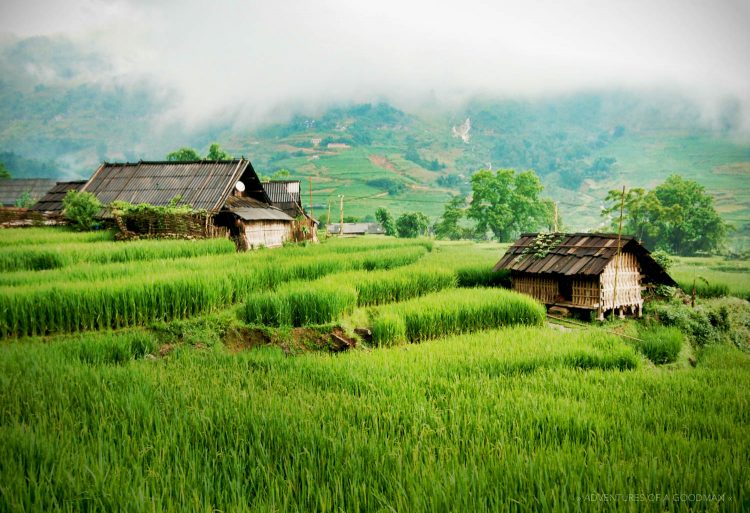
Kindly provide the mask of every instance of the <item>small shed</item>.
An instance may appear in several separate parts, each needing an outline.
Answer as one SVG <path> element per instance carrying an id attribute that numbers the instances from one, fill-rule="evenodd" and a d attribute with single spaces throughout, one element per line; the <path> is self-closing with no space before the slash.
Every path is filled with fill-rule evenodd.
<path id="1" fill-rule="evenodd" d="M 348 236 L 377 235 L 384 235 L 385 232 L 382 226 L 378 223 L 332 223 L 326 226 L 329 234 Z"/>
<path id="2" fill-rule="evenodd" d="M 547 234 L 525 233 L 509 248 L 493 270 L 510 270 L 513 289 L 531 296 L 548 306 L 558 306 L 596 311 L 599 319 L 603 319 L 606 312 L 616 310 L 622 316 L 625 311 L 641 316 L 643 303 L 642 290 L 650 284 L 676 286 L 675 282 L 653 258 L 648 250 L 632 236 L 620 236 L 613 234 L 577 233 L 570 234 L 554 233 Z"/>
<path id="3" fill-rule="evenodd" d="M 234 224 L 239 230 L 241 249 L 253 249 L 261 247 L 267 247 L 271 248 L 281 246 L 285 241 L 290 240 L 294 223 L 294 219 L 281 209 L 267 204 L 254 198 L 233 196 L 228 198 L 220 214 L 229 214 L 235 217 Z"/>

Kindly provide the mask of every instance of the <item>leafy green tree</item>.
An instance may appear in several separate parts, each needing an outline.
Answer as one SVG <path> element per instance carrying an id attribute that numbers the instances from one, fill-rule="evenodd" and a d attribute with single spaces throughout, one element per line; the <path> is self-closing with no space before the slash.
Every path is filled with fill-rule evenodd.
<path id="1" fill-rule="evenodd" d="M 99 200 L 92 193 L 81 191 L 70 190 L 66 194 L 63 200 L 63 214 L 73 228 L 82 231 L 93 229 L 97 224 L 94 217 L 99 213 L 103 206 Z"/>
<path id="2" fill-rule="evenodd" d="M 481 235 L 489 231 L 501 242 L 508 242 L 519 232 L 536 230 L 541 226 L 549 225 L 551 215 L 548 202 L 540 198 L 543 187 L 539 178 L 531 169 L 518 174 L 512 169 L 501 169 L 494 172 L 487 170 L 480 170 L 471 177 L 473 196 L 467 215 L 477 223 L 477 230 Z"/>
<path id="3" fill-rule="evenodd" d="M 188 147 L 184 147 L 167 154 L 167 160 L 171 162 L 184 161 L 190 161 L 201 160 L 201 157 L 195 149 Z"/>
<path id="4" fill-rule="evenodd" d="M 11 175 L 9 171 L 6 167 L 1 161 L 0 163 L 0 179 L 6 178 L 11 178 Z"/>
<path id="5" fill-rule="evenodd" d="M 376 210 L 375 214 L 375 218 L 379 224 L 384 228 L 385 235 L 392 236 L 396 235 L 396 228 L 394 222 L 393 215 L 386 209 L 381 207 Z"/>
<path id="6" fill-rule="evenodd" d="M 396 221 L 396 229 L 399 237 L 406 238 L 414 238 L 418 236 L 426 234 L 429 224 L 429 220 L 426 215 L 421 212 L 409 212 L 401 215 Z"/>
<path id="7" fill-rule="evenodd" d="M 454 196 L 446 205 L 443 213 L 440 219 L 435 226 L 435 234 L 437 238 L 442 239 L 456 240 L 460 239 L 465 235 L 463 230 L 459 225 L 460 220 L 466 215 L 465 208 L 466 199 L 462 196 Z"/>
<path id="8" fill-rule="evenodd" d="M 685 179 L 678 175 L 671 175 L 665 182 L 648 192 L 642 189 L 636 189 L 626 192 L 623 211 L 623 231 L 634 235 L 651 249 L 661 249 L 677 255 L 693 255 L 699 252 L 713 252 L 719 249 L 725 241 L 731 227 L 721 219 L 714 207 L 712 198 L 699 183 Z M 618 225 L 620 203 L 622 199 L 622 191 L 614 190 L 609 192 L 607 200 L 610 204 L 601 214 L 613 216 L 613 228 Z"/>
<path id="9" fill-rule="evenodd" d="M 209 148 L 208 153 L 205 158 L 207 160 L 231 160 L 233 157 L 228 153 L 221 149 L 218 143 L 212 143 Z"/>

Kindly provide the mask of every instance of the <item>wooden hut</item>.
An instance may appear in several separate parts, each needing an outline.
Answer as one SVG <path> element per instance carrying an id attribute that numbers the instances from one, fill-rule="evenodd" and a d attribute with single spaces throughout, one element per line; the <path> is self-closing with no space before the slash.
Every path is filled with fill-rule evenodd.
<path id="1" fill-rule="evenodd" d="M 495 267 L 493 271 L 510 270 L 513 290 L 530 295 L 546 305 L 597 311 L 598 319 L 602 319 L 607 311 L 618 310 L 621 317 L 626 311 L 641 316 L 643 303 L 642 289 L 650 284 L 660 284 L 676 286 L 675 282 L 642 245 L 631 236 L 621 236 L 618 242 L 618 234 L 592 234 L 586 233 L 564 234 L 523 234 L 507 251 Z"/>
<path id="2" fill-rule="evenodd" d="M 142 161 L 135 163 L 103 163 L 81 190 L 94 194 L 103 204 L 108 205 L 115 201 L 121 201 L 133 204 L 148 204 L 158 206 L 166 206 L 175 198 L 179 197 L 181 202 L 205 213 L 205 220 L 199 236 L 231 236 L 241 249 L 279 246 L 288 240 L 298 240 L 294 218 L 275 206 L 260 181 L 249 160 L 243 159 L 232 160 L 175 162 L 167 161 Z M 151 230 L 158 230 L 163 225 L 168 232 L 173 228 L 164 223 L 143 223 Z M 191 223 L 179 222 L 180 227 L 193 226 L 201 227 L 201 223 Z M 125 230 L 133 229 L 125 225 Z"/>

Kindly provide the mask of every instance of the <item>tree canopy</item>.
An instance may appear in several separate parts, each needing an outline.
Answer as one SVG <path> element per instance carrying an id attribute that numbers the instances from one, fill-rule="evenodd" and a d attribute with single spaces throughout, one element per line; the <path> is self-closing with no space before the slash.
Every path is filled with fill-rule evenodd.
<path id="1" fill-rule="evenodd" d="M 435 234 L 437 238 L 444 239 L 457 240 L 462 238 L 466 235 L 466 231 L 459 226 L 459 222 L 466 214 L 465 210 L 466 198 L 462 196 L 454 196 L 446 205 L 443 213 L 440 219 L 435 225 Z"/>
<path id="2" fill-rule="evenodd" d="M 375 213 L 375 217 L 378 223 L 380 223 L 383 228 L 386 235 L 392 236 L 396 235 L 396 229 L 392 214 L 386 209 L 380 206 Z"/>
<path id="3" fill-rule="evenodd" d="M 219 143 L 212 143 L 206 156 L 202 158 L 196 149 L 189 147 L 183 147 L 167 154 L 167 160 L 172 162 L 185 161 L 208 160 L 229 160 L 233 158 L 230 154 L 221 149 Z"/>
<path id="4" fill-rule="evenodd" d="M 536 231 L 540 226 L 549 226 L 552 213 L 550 208 L 551 202 L 544 200 L 540 197 L 543 187 L 539 178 L 532 169 L 517 174 L 514 169 L 501 169 L 494 172 L 489 170 L 480 170 L 471 177 L 473 195 L 467 216 L 477 222 L 477 233 L 484 234 L 489 230 L 501 242 L 510 241 L 517 234 L 524 231 Z"/>
<path id="5" fill-rule="evenodd" d="M 693 255 L 700 252 L 710 253 L 719 249 L 726 239 L 730 226 L 722 220 L 713 205 L 713 198 L 705 192 L 705 187 L 692 180 L 687 180 L 679 175 L 671 175 L 666 181 L 650 191 L 640 188 L 631 189 L 625 193 L 623 209 L 623 232 L 633 235 L 652 250 L 659 249 L 678 255 Z M 621 190 L 610 190 L 605 201 L 610 205 L 602 211 L 602 215 L 613 217 L 613 228 L 618 224 L 620 204 L 623 196 Z"/>
<path id="6" fill-rule="evenodd" d="M 9 171 L 6 167 L 1 161 L 0 163 L 0 179 L 7 178 L 11 178 L 11 175 Z"/>
<path id="7" fill-rule="evenodd" d="M 409 212 L 401 215 L 396 221 L 396 229 L 399 237 L 406 238 L 414 238 L 420 235 L 426 234 L 429 224 L 429 220 L 426 215 L 421 212 Z"/>
<path id="8" fill-rule="evenodd" d="M 208 153 L 205 158 L 207 160 L 231 160 L 232 156 L 228 153 L 221 149 L 218 143 L 212 143 L 209 148 Z"/>

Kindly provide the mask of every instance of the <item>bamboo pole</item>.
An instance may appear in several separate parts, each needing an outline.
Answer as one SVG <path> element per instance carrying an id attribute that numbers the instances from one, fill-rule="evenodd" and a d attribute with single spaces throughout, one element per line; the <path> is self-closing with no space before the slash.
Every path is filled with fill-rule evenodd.
<path id="1" fill-rule="evenodd" d="M 621 200 L 618 233 L 617 251 L 615 257 L 615 269 L 613 289 L 612 319 L 614 317 L 616 306 L 618 279 L 618 274 L 620 263 L 621 242 L 621 238 L 623 214 L 625 194 L 625 186 L 623 186 Z M 622 310 L 619 311 L 622 315 Z"/>

